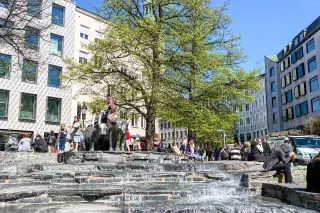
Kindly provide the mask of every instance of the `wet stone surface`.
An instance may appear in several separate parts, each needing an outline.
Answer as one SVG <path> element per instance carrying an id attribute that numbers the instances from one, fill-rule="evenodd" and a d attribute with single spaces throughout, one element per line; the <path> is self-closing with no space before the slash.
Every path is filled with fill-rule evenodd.
<path id="1" fill-rule="evenodd" d="M 256 172 L 261 170 L 261 163 L 249 162 L 236 162 L 232 161 L 224 162 L 194 163 L 183 157 L 163 154 L 114 152 L 110 153 L 94 152 L 68 153 L 59 157 L 62 163 L 58 163 L 56 155 L 54 160 L 44 154 L 41 156 L 26 152 L 24 157 L 18 157 L 15 152 L 11 157 L 10 153 L 0 155 L 0 157 L 8 157 L 13 159 L 7 159 L 0 166 L 0 212 L 17 213 L 32 213 L 37 212 L 41 213 L 104 212 L 220 212 L 233 213 L 270 212 L 274 213 L 281 212 L 317 212 L 310 210 L 282 203 L 278 200 L 267 199 L 260 196 L 262 183 L 254 185 L 254 180 L 272 179 L 269 174 L 263 174 Z M 25 160 L 29 160 L 24 167 L 22 166 Z M 247 181 L 242 175 L 247 174 Z"/>

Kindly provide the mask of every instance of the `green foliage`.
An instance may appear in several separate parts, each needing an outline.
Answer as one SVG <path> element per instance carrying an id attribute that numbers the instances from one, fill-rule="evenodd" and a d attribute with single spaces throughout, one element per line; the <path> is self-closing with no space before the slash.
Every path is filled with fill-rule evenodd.
<path id="1" fill-rule="evenodd" d="M 95 98 L 90 102 L 86 102 L 86 105 L 88 108 L 92 113 L 99 112 L 105 109 L 106 109 L 106 100 L 104 100 L 100 98 Z"/>
<path id="2" fill-rule="evenodd" d="M 168 120 L 178 127 L 184 127 L 196 133 L 198 140 L 206 141 L 215 137 L 217 128 L 230 129 L 238 115 L 233 112 L 232 107 L 239 105 L 246 101 L 250 100 L 250 96 L 244 92 L 249 89 L 256 89 L 258 81 L 255 72 L 246 72 L 238 66 L 244 59 L 241 48 L 238 44 L 239 38 L 227 29 L 231 19 L 225 14 L 227 4 L 213 7 L 211 1 L 203 0 L 179 0 L 175 1 L 161 0 L 150 0 L 147 5 L 145 0 L 102 0 L 102 6 L 99 10 L 108 20 L 108 28 L 105 32 L 104 39 L 96 41 L 86 46 L 93 56 L 87 63 L 78 64 L 71 60 L 66 60 L 69 70 L 64 77 L 70 80 L 80 82 L 90 88 L 85 93 L 95 100 L 92 104 L 91 109 L 100 108 L 100 99 L 112 90 L 118 106 L 132 113 L 137 113 L 147 119 L 146 136 L 148 147 L 152 146 L 155 118 L 160 117 Z"/>

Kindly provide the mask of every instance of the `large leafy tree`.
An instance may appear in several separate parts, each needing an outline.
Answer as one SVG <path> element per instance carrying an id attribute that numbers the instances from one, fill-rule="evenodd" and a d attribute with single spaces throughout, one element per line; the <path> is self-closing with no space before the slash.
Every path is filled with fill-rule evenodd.
<path id="1" fill-rule="evenodd" d="M 169 36 L 170 42 L 166 49 L 165 57 L 166 63 L 165 82 L 166 90 L 165 90 L 163 107 L 159 108 L 159 114 L 177 126 L 181 126 L 189 129 L 189 139 L 196 137 L 202 141 L 212 139 L 217 135 L 217 129 L 231 130 L 238 115 L 234 110 L 234 108 L 246 101 L 250 100 L 250 95 L 245 91 L 257 89 L 258 84 L 258 80 L 256 71 L 246 72 L 239 66 L 245 58 L 239 45 L 239 41 L 240 37 L 234 35 L 228 27 L 231 21 L 225 12 L 227 8 L 228 2 L 222 5 L 216 6 L 212 6 L 212 1 L 206 0 L 182 0 L 179 5 L 174 6 L 178 8 L 182 8 L 185 12 L 183 16 L 178 16 L 171 21 L 170 35 Z"/>
<path id="2" fill-rule="evenodd" d="M 69 71 L 66 77 L 72 80 L 84 83 L 89 89 L 85 93 L 100 98 L 101 102 L 111 87 L 115 94 L 117 105 L 133 114 L 138 114 L 146 118 L 146 134 L 147 148 L 151 149 L 153 142 L 153 134 L 155 130 L 155 120 L 158 115 L 165 118 L 182 127 L 186 127 L 193 131 L 203 135 L 218 128 L 222 123 L 226 126 L 235 116 L 226 104 L 230 103 L 229 99 L 236 102 L 245 98 L 244 90 L 255 86 L 255 75 L 244 71 L 236 66 L 242 58 L 241 51 L 236 44 L 236 38 L 231 35 L 224 35 L 229 20 L 224 13 L 224 8 L 210 6 L 209 1 L 199 0 L 104 0 L 100 9 L 100 14 L 108 19 L 109 26 L 105 33 L 104 39 L 95 41 L 87 47 L 94 56 L 87 63 L 77 64 L 69 60 Z"/>

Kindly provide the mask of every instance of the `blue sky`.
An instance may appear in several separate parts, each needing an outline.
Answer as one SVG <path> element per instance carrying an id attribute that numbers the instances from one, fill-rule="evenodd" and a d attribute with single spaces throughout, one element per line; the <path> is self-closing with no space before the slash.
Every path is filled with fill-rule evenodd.
<path id="1" fill-rule="evenodd" d="M 246 70 L 250 70 L 260 66 L 264 66 L 264 56 L 267 55 L 277 54 L 282 49 L 302 30 L 314 21 L 320 14 L 320 0 L 307 0 L 303 1 L 299 0 L 231 0 L 227 14 L 232 18 L 233 22 L 231 26 L 235 33 L 242 36 L 242 40 L 241 44 L 247 57 L 247 62 L 243 66 Z M 92 10 L 93 6 L 99 6 L 101 0 L 78 0 L 77 5 L 87 9 Z M 224 2 L 224 0 L 214 0 L 211 2 L 217 3 Z"/>

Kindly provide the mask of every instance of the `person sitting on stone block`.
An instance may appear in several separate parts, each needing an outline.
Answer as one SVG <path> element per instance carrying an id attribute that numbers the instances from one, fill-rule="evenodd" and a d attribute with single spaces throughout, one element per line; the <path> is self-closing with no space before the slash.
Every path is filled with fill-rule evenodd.
<path id="1" fill-rule="evenodd" d="M 284 173 L 285 179 L 285 183 L 293 183 L 292 178 L 290 165 L 288 163 L 294 160 L 295 156 L 295 155 L 292 151 L 292 146 L 291 148 L 290 144 L 285 143 L 280 146 L 280 148 L 275 149 L 268 157 L 266 161 L 263 166 L 266 171 L 277 171 L 278 173 L 283 171 Z"/>

